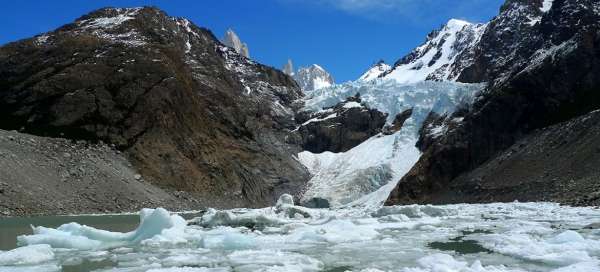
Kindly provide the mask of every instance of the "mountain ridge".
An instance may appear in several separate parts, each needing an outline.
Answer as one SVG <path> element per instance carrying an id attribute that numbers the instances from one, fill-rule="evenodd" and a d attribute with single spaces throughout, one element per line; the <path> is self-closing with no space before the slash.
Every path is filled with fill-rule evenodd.
<path id="1" fill-rule="evenodd" d="M 303 95 L 293 79 L 275 69 L 256 63 L 222 44 L 209 30 L 195 26 L 187 19 L 171 17 L 156 7 L 138 8 L 106 8 L 94 11 L 56 30 L 0 47 L 0 100 L 1 110 L 0 127 L 38 135 L 108 142 L 123 151 L 145 179 L 157 186 L 190 192 L 203 203 L 197 205 L 230 207 L 270 205 L 284 192 L 299 193 L 308 177 L 307 171 L 292 156 L 300 150 L 298 146 L 285 140 L 295 126 L 293 102 Z"/>

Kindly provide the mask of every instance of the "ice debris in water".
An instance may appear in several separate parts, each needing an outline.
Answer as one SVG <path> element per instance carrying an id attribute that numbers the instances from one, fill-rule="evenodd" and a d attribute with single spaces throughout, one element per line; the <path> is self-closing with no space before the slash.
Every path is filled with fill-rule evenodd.
<path id="1" fill-rule="evenodd" d="M 276 206 L 260 209 L 211 210 L 187 225 L 180 217 L 171 215 L 161 209 L 141 212 L 143 221 L 138 230 L 130 233 L 117 233 L 85 228 L 74 223 L 47 233 L 30 235 L 46 245 L 29 245 L 12 251 L 0 252 L 0 271 L 60 271 L 73 264 L 98 262 L 107 264 L 95 271 L 127 272 L 164 271 L 275 271 L 430 272 L 522 272 L 526 271 L 547 272 L 582 272 L 600 271 L 600 230 L 588 227 L 593 223 L 600 223 L 600 211 L 593 208 L 566 207 L 551 203 L 502 203 L 470 205 L 466 204 L 437 206 L 419 205 L 384 207 L 374 211 L 354 208 L 334 209 L 312 209 L 296 206 L 293 197 L 286 195 L 281 197 Z M 99 248 L 82 248 L 76 240 L 83 238 L 100 242 Z M 463 251 L 464 246 L 476 244 L 482 251 Z M 58 244 L 71 249 L 56 249 L 55 241 L 64 241 Z M 446 248 L 434 246 L 442 243 Z"/>
<path id="2" fill-rule="evenodd" d="M 48 261 L 54 259 L 54 254 L 50 246 L 45 244 L 37 245 L 26 246 L 18 248 L 5 252 L 0 252 L 0 266 L 9 264 L 16 265 L 28 265 L 40 263 Z"/>
<path id="3" fill-rule="evenodd" d="M 292 196 L 288 194 L 283 194 L 278 200 L 275 207 L 251 210 L 247 209 L 227 210 L 218 210 L 209 208 L 203 216 L 190 221 L 190 223 L 206 227 L 224 226 L 237 227 L 245 227 L 255 229 L 262 229 L 266 227 L 279 226 L 290 223 L 290 219 L 300 219 L 312 217 L 311 210 L 303 207 L 294 205 L 294 201 Z"/>
<path id="4" fill-rule="evenodd" d="M 33 228 L 33 235 L 25 235 L 17 237 L 18 245 L 49 245 L 55 248 L 70 248 L 86 250 L 113 247 L 138 243 L 144 240 L 166 233 L 171 229 L 174 231 L 183 231 L 186 225 L 186 221 L 181 217 L 177 215 L 171 215 L 167 210 L 160 208 L 155 209 L 143 209 L 140 213 L 140 225 L 136 230 L 127 233 L 113 232 L 98 229 L 76 223 L 65 224 L 55 229 L 38 226 Z"/>

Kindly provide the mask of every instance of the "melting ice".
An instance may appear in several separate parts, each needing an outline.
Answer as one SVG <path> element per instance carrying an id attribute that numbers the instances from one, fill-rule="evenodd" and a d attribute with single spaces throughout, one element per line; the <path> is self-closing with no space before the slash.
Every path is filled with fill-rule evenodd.
<path id="1" fill-rule="evenodd" d="M 72 223 L 53 229 L 36 227 L 33 234 L 19 237 L 20 248 L 0 253 L 0 271 L 60 271 L 65 267 L 83 263 L 95 264 L 89 271 L 362 271 L 443 272 L 456 271 L 472 272 L 537 271 L 600 271 L 600 231 L 588 225 L 600 222 L 600 211 L 593 208 L 574 208 L 551 203 L 520 203 L 432 206 L 398 206 L 375 209 L 312 209 L 295 206 L 290 196 L 283 196 L 275 207 L 260 209 L 211 210 L 188 222 L 161 209 L 141 211 L 141 226 L 129 233 L 108 232 Z"/>

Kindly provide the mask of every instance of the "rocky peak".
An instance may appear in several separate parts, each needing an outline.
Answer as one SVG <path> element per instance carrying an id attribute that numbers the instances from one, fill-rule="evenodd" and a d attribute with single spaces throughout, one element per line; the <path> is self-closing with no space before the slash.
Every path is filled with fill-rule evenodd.
<path id="1" fill-rule="evenodd" d="M 250 56 L 249 53 L 249 49 L 246 43 L 243 43 L 238 36 L 232 29 L 228 29 L 225 34 L 222 41 L 227 46 L 232 48 L 238 53 L 242 55 L 247 58 L 251 57 Z"/>
<path id="2" fill-rule="evenodd" d="M 361 81 L 369 81 L 377 78 L 381 75 L 389 71 L 392 67 L 384 62 L 382 59 L 374 64 L 364 73 L 360 76 L 358 80 Z"/>
<path id="3" fill-rule="evenodd" d="M 474 24 L 462 20 L 452 19 L 438 30 L 431 32 L 427 37 L 425 43 L 415 49 L 410 53 L 396 62 L 393 68 L 381 74 L 380 77 L 389 79 L 393 79 L 401 83 L 412 83 L 420 81 L 429 80 L 443 81 L 446 80 L 455 80 L 465 66 L 469 66 L 472 60 L 471 56 L 483 32 L 486 28 L 486 24 Z"/>
<path id="4" fill-rule="evenodd" d="M 303 67 L 299 69 L 294 76 L 294 78 L 299 85 L 302 90 L 306 92 L 328 87 L 336 83 L 333 78 L 324 68 L 316 64 L 314 64 L 308 67 Z"/>
<path id="5" fill-rule="evenodd" d="M 288 59 L 287 63 L 284 66 L 282 71 L 286 74 L 290 76 L 294 76 L 295 73 L 294 70 L 293 64 L 291 59 Z"/>

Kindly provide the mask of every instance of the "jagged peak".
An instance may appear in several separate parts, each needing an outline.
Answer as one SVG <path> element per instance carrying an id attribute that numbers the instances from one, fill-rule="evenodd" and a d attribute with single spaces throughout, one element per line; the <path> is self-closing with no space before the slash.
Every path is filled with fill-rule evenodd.
<path id="1" fill-rule="evenodd" d="M 250 57 L 248 45 L 246 43 L 242 42 L 237 33 L 232 30 L 234 29 L 228 28 L 222 40 L 223 44 L 232 48 L 238 53 L 248 58 Z"/>
<path id="2" fill-rule="evenodd" d="M 288 75 L 293 76 L 295 74 L 292 60 L 290 59 L 289 58 L 286 64 L 285 64 L 283 68 L 283 72 Z"/>
<path id="3" fill-rule="evenodd" d="M 302 67 L 294 74 L 294 78 L 299 84 L 302 90 L 306 91 L 310 91 L 330 86 L 336 83 L 333 78 L 324 68 L 317 64 L 313 64 L 307 67 Z"/>

